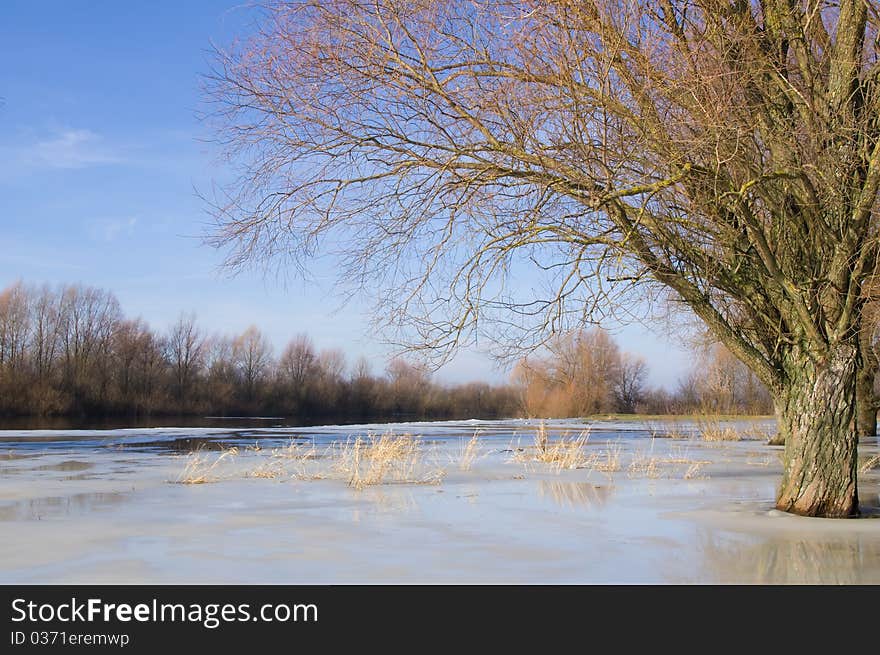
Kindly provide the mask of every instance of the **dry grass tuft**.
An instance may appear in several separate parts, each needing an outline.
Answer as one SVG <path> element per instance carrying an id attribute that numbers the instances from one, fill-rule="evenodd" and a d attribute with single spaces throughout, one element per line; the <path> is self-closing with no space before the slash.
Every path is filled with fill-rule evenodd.
<path id="1" fill-rule="evenodd" d="M 700 474 L 704 466 L 711 464 L 710 460 L 699 460 L 691 458 L 686 452 L 678 451 L 664 457 L 655 456 L 651 453 L 640 452 L 635 454 L 632 459 L 628 470 L 631 477 L 646 477 L 654 479 L 664 477 L 668 478 L 680 476 L 684 479 L 704 479 L 709 476 Z"/>
<path id="2" fill-rule="evenodd" d="M 654 479 L 661 477 L 661 472 L 659 464 L 659 458 L 642 454 L 636 454 L 631 461 L 628 470 L 631 477 L 646 477 Z"/>
<path id="3" fill-rule="evenodd" d="M 399 436 L 387 433 L 380 435 L 371 435 L 341 444 L 337 442 L 330 444 L 321 452 L 314 442 L 291 441 L 286 447 L 275 448 L 267 453 L 261 449 L 247 448 L 246 453 L 254 456 L 252 466 L 243 471 L 239 468 L 237 474 L 246 478 L 312 480 L 322 480 L 332 478 L 347 480 L 349 485 L 359 490 L 371 486 L 386 484 L 436 484 L 446 475 L 442 468 L 429 465 L 420 438 L 407 434 Z M 218 466 L 225 460 L 238 454 L 238 449 L 231 447 L 213 460 L 201 452 L 193 454 L 176 482 L 184 484 L 201 484 L 221 479 L 216 473 Z M 476 434 L 465 448 L 463 458 L 468 467 L 478 454 Z"/>
<path id="4" fill-rule="evenodd" d="M 775 438 L 778 432 L 774 429 L 770 429 L 757 425 L 755 425 L 743 432 L 743 439 L 750 440 L 761 441 L 765 443 L 771 443 Z"/>
<path id="5" fill-rule="evenodd" d="M 860 466 L 859 471 L 861 473 L 867 473 L 875 468 L 880 467 L 880 454 L 876 454 L 868 459 Z"/>
<path id="6" fill-rule="evenodd" d="M 589 458 L 588 457 L 589 467 L 604 473 L 610 473 L 620 471 L 622 467 L 621 462 L 621 458 L 622 448 L 620 444 L 616 444 L 607 450 L 602 455 L 596 454 Z"/>
<path id="7" fill-rule="evenodd" d="M 299 461 L 315 460 L 320 456 L 314 442 L 304 442 L 291 440 L 287 447 L 272 449 L 271 454 L 272 458 Z"/>
<path id="8" fill-rule="evenodd" d="M 445 475 L 445 471 L 437 467 L 428 466 L 425 461 L 424 453 L 417 438 L 409 434 L 397 436 L 390 433 L 379 435 L 369 435 L 363 439 L 359 437 L 353 442 L 347 442 L 343 447 L 338 460 L 334 465 L 334 470 L 347 476 L 349 486 L 359 490 L 369 486 L 384 484 L 438 484 Z"/>
<path id="9" fill-rule="evenodd" d="M 683 479 L 700 479 L 708 477 L 700 474 L 701 470 L 705 466 L 707 462 L 699 461 L 692 461 L 688 466 L 686 470 L 683 475 Z"/>
<path id="10" fill-rule="evenodd" d="M 275 479 L 284 477 L 288 477 L 289 474 L 283 461 L 269 460 L 260 463 L 257 467 L 246 472 L 244 477 L 252 478 L 271 479 Z"/>
<path id="11" fill-rule="evenodd" d="M 513 448 L 513 460 L 519 462 L 537 462 L 552 465 L 556 470 L 584 468 L 590 465 L 593 460 L 585 455 L 583 450 L 589 439 L 589 430 L 583 431 L 576 437 L 569 437 L 565 435 L 554 441 L 550 440 L 543 421 L 536 430 L 534 447 Z"/>
<path id="12" fill-rule="evenodd" d="M 481 455 L 480 450 L 479 434 L 476 430 L 472 437 L 462 447 L 458 461 L 460 470 L 465 471 L 469 471 L 472 467 L 474 463 Z"/>
<path id="13" fill-rule="evenodd" d="M 673 422 L 665 423 L 649 423 L 648 426 L 652 438 L 659 438 L 677 440 L 682 440 L 689 439 L 692 435 L 684 427 L 677 423 Z"/>
<path id="14" fill-rule="evenodd" d="M 175 482 L 181 484 L 203 484 L 218 481 L 220 478 L 215 474 L 218 467 L 224 460 L 234 458 L 238 453 L 238 449 L 233 447 L 223 451 L 221 454 L 212 459 L 201 450 L 195 452 L 190 455 L 183 470 Z"/>
<path id="15" fill-rule="evenodd" d="M 331 476 L 326 467 L 321 465 L 322 460 L 331 459 L 333 455 L 333 445 L 328 446 L 324 453 L 320 452 L 313 441 L 306 442 L 291 440 L 288 446 L 281 448 L 276 448 L 271 451 L 271 458 L 284 461 L 284 468 L 289 471 L 292 467 L 291 477 L 298 480 L 323 480 Z"/>
<path id="16" fill-rule="evenodd" d="M 718 421 L 706 418 L 703 418 L 696 421 L 701 438 L 705 441 L 715 442 L 726 441 L 741 441 L 743 438 L 743 434 L 731 427 L 721 425 Z"/>
<path id="17" fill-rule="evenodd" d="M 547 451 L 549 440 L 549 436 L 546 429 L 546 425 L 542 420 L 536 431 L 535 440 L 535 445 L 542 454 Z"/>

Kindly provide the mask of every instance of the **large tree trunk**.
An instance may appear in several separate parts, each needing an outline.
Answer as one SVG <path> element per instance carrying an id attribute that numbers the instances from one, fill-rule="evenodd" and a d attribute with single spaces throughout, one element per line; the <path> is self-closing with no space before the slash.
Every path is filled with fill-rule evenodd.
<path id="1" fill-rule="evenodd" d="M 854 344 L 840 344 L 832 347 L 823 359 L 815 362 L 797 348 L 788 356 L 786 370 L 790 383 L 777 397 L 780 424 L 785 434 L 784 475 L 777 499 L 777 509 L 806 516 L 845 517 L 858 515 L 857 472 L 856 394 L 856 379 L 859 360 L 858 347 Z"/>

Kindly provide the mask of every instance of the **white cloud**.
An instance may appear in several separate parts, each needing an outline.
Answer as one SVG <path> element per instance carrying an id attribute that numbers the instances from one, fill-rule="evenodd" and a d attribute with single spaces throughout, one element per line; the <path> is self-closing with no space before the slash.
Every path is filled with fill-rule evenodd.
<path id="1" fill-rule="evenodd" d="M 38 142 L 24 151 L 24 157 L 27 162 L 38 166 L 65 169 L 77 169 L 100 165 L 119 163 L 123 160 L 119 155 L 105 145 L 99 135 L 87 129 L 67 129 L 53 137 Z"/>

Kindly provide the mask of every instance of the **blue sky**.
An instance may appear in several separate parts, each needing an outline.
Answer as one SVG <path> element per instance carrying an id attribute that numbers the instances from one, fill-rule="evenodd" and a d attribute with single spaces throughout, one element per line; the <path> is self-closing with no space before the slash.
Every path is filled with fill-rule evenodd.
<path id="1" fill-rule="evenodd" d="M 307 283 L 292 278 L 284 284 L 255 272 L 233 277 L 220 269 L 221 254 L 202 244 L 208 217 L 196 190 L 205 191 L 225 173 L 197 117 L 200 106 L 200 75 L 207 72 L 211 42 L 222 44 L 247 30 L 254 13 L 240 2 L 217 0 L 159 1 L 150 3 L 55 0 L 40 2 L 5 0 L 0 4 L 0 184 L 2 240 L 0 251 L 0 288 L 19 278 L 29 283 L 83 283 L 113 290 L 128 316 L 141 316 L 157 329 L 164 329 L 183 311 L 194 311 L 204 326 L 218 332 L 238 333 L 252 323 L 262 327 L 279 349 L 296 332 L 309 332 L 319 348 L 343 348 L 351 358 L 365 353 L 378 373 L 390 349 L 376 342 L 366 322 L 366 299 L 340 307 L 342 301 L 330 294 L 332 280 L 322 275 Z M 653 384 L 672 385 L 690 363 L 688 355 L 677 345 L 636 325 L 614 330 L 619 344 L 648 358 Z M 508 374 L 479 352 L 466 351 L 437 373 L 441 381 L 504 380 Z"/>

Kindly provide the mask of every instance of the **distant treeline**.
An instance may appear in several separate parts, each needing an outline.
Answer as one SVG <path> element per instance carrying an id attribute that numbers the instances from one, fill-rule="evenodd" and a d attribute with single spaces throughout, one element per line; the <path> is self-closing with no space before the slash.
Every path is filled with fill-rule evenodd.
<path id="1" fill-rule="evenodd" d="M 508 417 L 517 414 L 516 394 L 511 387 L 476 383 L 448 386 L 433 382 L 427 369 L 398 359 L 389 363 L 383 375 L 372 375 L 368 361 L 362 358 L 349 367 L 344 353 L 338 350 L 317 351 L 307 335 L 296 335 L 277 357 L 267 337 L 254 326 L 235 336 L 212 335 L 199 326 L 192 315 L 183 315 L 167 332 L 159 334 L 141 320 L 124 318 L 118 300 L 109 291 L 77 285 L 33 288 L 18 282 L 0 292 L 0 414 L 8 416 L 70 416 L 87 417 L 173 415 L 280 415 L 309 419 L 355 420 L 383 418 Z"/>
<path id="2" fill-rule="evenodd" d="M 342 350 L 316 350 L 308 335 L 296 335 L 277 356 L 267 338 L 256 326 L 234 336 L 210 334 L 190 315 L 184 315 L 164 333 L 156 333 L 143 320 L 126 318 L 112 292 L 80 285 L 30 287 L 18 281 L 0 292 L 0 416 L 143 417 L 154 415 L 279 415 L 306 420 L 341 420 L 582 416 L 608 412 L 675 413 L 710 411 L 729 413 L 769 413 L 769 395 L 739 362 L 718 346 L 705 349 L 693 371 L 674 392 L 646 388 L 647 363 L 620 350 L 609 334 L 599 329 L 571 334 L 552 343 L 545 358 L 524 359 L 516 366 L 510 385 L 469 384 L 445 385 L 434 382 L 428 368 L 399 359 L 392 360 L 381 374 L 374 374 L 364 357 L 349 365 Z"/>

